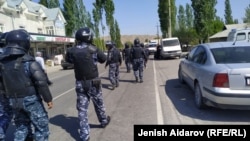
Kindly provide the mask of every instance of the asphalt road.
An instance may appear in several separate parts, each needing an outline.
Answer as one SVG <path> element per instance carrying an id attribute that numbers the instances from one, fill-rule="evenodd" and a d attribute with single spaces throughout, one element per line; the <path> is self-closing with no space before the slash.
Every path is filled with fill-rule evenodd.
<path id="1" fill-rule="evenodd" d="M 109 89 L 110 83 L 108 79 L 108 69 L 104 69 L 104 64 L 99 64 L 100 77 L 102 78 L 103 93 L 107 114 L 111 116 L 111 123 L 104 129 L 100 127 L 92 103 L 89 106 L 89 121 L 91 129 L 90 133 L 91 141 L 134 141 L 134 125 L 144 124 L 157 125 L 168 125 L 172 124 L 181 125 L 185 124 L 194 125 L 200 125 L 217 124 L 222 125 L 227 124 L 231 125 L 246 124 L 250 123 L 250 111 L 228 110 L 223 110 L 214 108 L 210 108 L 205 110 L 198 110 L 194 104 L 194 96 L 192 91 L 185 85 L 180 84 L 177 77 L 178 66 L 180 59 L 154 60 L 151 55 L 144 73 L 144 83 L 136 83 L 132 72 L 127 74 L 124 63 L 123 63 L 120 69 L 120 86 L 114 90 Z M 78 133 L 79 129 L 76 106 L 76 95 L 74 89 L 74 75 L 72 69 L 66 70 L 59 69 L 54 71 L 49 71 L 49 76 L 54 83 L 50 88 L 54 98 L 54 108 L 48 111 L 50 119 L 50 140 L 54 141 L 58 140 L 63 141 L 78 141 L 79 137 Z M 14 125 L 11 124 L 7 134 L 7 141 L 13 140 Z"/>

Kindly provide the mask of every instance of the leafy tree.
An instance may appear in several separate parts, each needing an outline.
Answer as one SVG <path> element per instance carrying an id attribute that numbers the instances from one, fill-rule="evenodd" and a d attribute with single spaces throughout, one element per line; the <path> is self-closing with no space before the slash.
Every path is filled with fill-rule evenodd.
<path id="1" fill-rule="evenodd" d="M 104 4 L 104 7 L 106 19 L 107 26 L 109 27 L 109 33 L 112 41 L 113 41 L 117 40 L 115 38 L 115 31 L 114 27 L 115 29 L 114 23 L 114 19 L 113 15 L 114 15 L 115 8 L 114 4 L 112 0 L 106 0 Z"/>
<path id="2" fill-rule="evenodd" d="M 192 7 L 194 11 L 194 26 L 198 35 L 199 35 L 199 39 L 201 43 L 207 41 L 208 41 L 208 37 L 213 34 L 212 31 L 212 24 L 215 18 L 216 14 L 215 6 L 217 2 L 217 0 L 191 0 L 192 2 Z"/>
<path id="3" fill-rule="evenodd" d="M 163 37 L 166 37 L 167 32 L 168 33 L 169 22 L 168 18 L 169 18 L 168 14 L 169 15 L 167 11 L 165 10 L 168 9 L 168 1 L 166 0 L 159 0 L 158 3 L 158 13 L 160 25 L 160 27 L 162 34 Z"/>
<path id="4" fill-rule="evenodd" d="M 193 15 L 193 11 L 191 6 L 187 3 L 186 6 L 186 22 L 187 28 L 193 28 L 193 19 L 194 21 Z"/>
<path id="5" fill-rule="evenodd" d="M 100 2 L 98 0 L 94 3 L 93 4 L 94 7 L 92 11 L 93 15 L 94 24 L 93 27 L 96 37 L 100 37 L 99 24 L 101 20 L 102 17 L 101 6 Z"/>
<path id="6" fill-rule="evenodd" d="M 179 13 L 177 17 L 178 19 L 179 29 L 182 31 L 186 30 L 186 19 L 184 7 L 181 5 L 179 7 Z"/>
<path id="7" fill-rule="evenodd" d="M 75 12 L 74 9 L 76 9 L 76 4 L 75 6 L 76 0 L 64 0 L 63 7 L 63 13 L 64 17 L 67 22 L 67 25 L 65 27 L 66 35 L 69 36 L 74 36 L 74 35 L 76 28 L 76 20 L 77 20 L 75 16 Z"/>
<path id="8" fill-rule="evenodd" d="M 76 18 L 77 16 L 76 27 L 77 29 L 88 26 L 88 27 L 92 29 L 91 18 L 90 14 L 87 12 L 82 0 L 76 0 L 76 4 L 77 2 L 76 7 L 77 7 L 75 12 Z"/>
<path id="9" fill-rule="evenodd" d="M 123 46 L 121 40 L 121 38 L 119 26 L 117 21 L 116 20 L 114 26 L 115 24 L 115 34 L 116 38 L 115 42 L 118 48 L 122 48 Z"/>
<path id="10" fill-rule="evenodd" d="M 46 0 L 40 0 L 39 3 L 40 4 L 46 6 L 44 7 L 49 7 L 48 1 Z"/>
<path id="11" fill-rule="evenodd" d="M 176 13 L 175 0 L 163 0 L 158 0 L 158 14 L 160 23 L 160 27 L 162 34 L 163 38 L 167 37 L 167 33 L 170 31 L 167 30 L 169 30 L 168 28 L 170 24 L 170 22 L 168 21 L 171 21 L 171 31 L 169 32 L 175 31 L 174 30 L 173 26 L 174 27 L 175 27 L 176 19 Z M 170 13 L 171 11 L 171 20 L 169 20 L 170 19 L 169 15 L 169 11 Z M 169 10 L 169 1 L 170 1 L 170 11 Z"/>
<path id="12" fill-rule="evenodd" d="M 247 8 L 245 10 L 245 17 L 243 18 L 243 22 L 246 23 L 250 23 L 250 3 Z"/>
<path id="13" fill-rule="evenodd" d="M 59 0 L 48 0 L 48 8 L 60 8 L 60 5 Z"/>
<path id="14" fill-rule="evenodd" d="M 229 0 L 225 0 L 225 16 L 224 14 L 225 20 L 225 24 L 232 24 L 235 22 L 233 20 L 231 7 L 230 2 Z"/>

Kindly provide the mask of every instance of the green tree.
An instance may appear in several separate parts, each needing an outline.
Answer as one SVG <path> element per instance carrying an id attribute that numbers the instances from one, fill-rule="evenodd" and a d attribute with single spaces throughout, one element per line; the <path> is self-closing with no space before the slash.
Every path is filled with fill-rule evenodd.
<path id="1" fill-rule="evenodd" d="M 77 20 L 75 16 L 75 12 L 74 9 L 76 9 L 76 4 L 75 6 L 76 1 L 74 0 L 64 0 L 63 7 L 63 13 L 64 17 L 67 22 L 67 25 L 65 27 L 66 35 L 71 37 L 75 35 L 74 34 L 76 29 L 76 20 Z"/>
<path id="2" fill-rule="evenodd" d="M 213 34 L 212 29 L 213 25 L 210 23 L 213 23 L 214 19 L 215 19 L 216 15 L 215 5 L 217 4 L 217 0 L 191 0 L 192 2 L 192 7 L 194 11 L 194 26 L 199 37 L 200 43 L 208 41 L 208 37 Z"/>
<path id="3" fill-rule="evenodd" d="M 235 22 L 233 20 L 231 7 L 230 2 L 229 0 L 225 0 L 225 16 L 224 14 L 225 20 L 225 24 L 232 24 Z"/>
<path id="4" fill-rule="evenodd" d="M 39 3 L 40 4 L 48 8 L 49 6 L 48 1 L 46 0 L 40 0 Z"/>
<path id="5" fill-rule="evenodd" d="M 175 25 L 176 21 L 176 11 L 175 0 L 170 0 L 170 11 L 169 10 L 169 1 L 167 0 L 158 0 L 158 13 L 160 25 L 160 27 L 162 34 L 163 38 L 167 37 L 168 30 L 169 30 L 168 28 L 170 24 L 170 20 L 171 22 L 171 32 L 175 31 L 174 30 Z M 171 20 L 168 19 L 170 19 L 169 14 L 169 12 L 171 12 Z"/>
<path id="6" fill-rule="evenodd" d="M 60 9 L 60 5 L 59 0 L 48 0 L 48 8 L 58 8 L 59 7 Z"/>
<path id="7" fill-rule="evenodd" d="M 120 29 L 117 21 L 115 19 L 115 32 L 116 38 L 115 42 L 117 46 L 117 47 L 121 49 L 123 46 L 122 41 L 121 43 L 121 38 Z"/>
<path id="8" fill-rule="evenodd" d="M 93 29 L 93 27 L 91 23 L 91 18 L 90 13 L 86 11 L 86 9 L 82 0 L 76 0 L 76 4 L 77 2 L 76 7 L 77 7 L 75 12 L 75 16 L 77 17 L 76 27 L 77 29 L 88 26 L 89 28 Z"/>
<path id="9" fill-rule="evenodd" d="M 178 20 L 179 28 L 181 31 L 185 31 L 186 29 L 186 22 L 187 20 L 186 19 L 184 7 L 181 5 L 179 6 L 178 17 L 177 15 Z"/>
<path id="10" fill-rule="evenodd" d="M 165 38 L 168 32 L 168 28 L 170 24 L 169 23 L 169 11 L 165 9 L 168 9 L 169 5 L 167 0 L 159 0 L 158 3 L 158 13 L 159 17 L 160 27 L 162 34 L 163 38 Z"/>
<path id="11" fill-rule="evenodd" d="M 193 19 L 194 21 L 193 15 L 193 11 L 191 6 L 187 3 L 186 6 L 186 11 L 185 9 L 186 13 L 186 22 L 187 28 L 193 28 Z"/>
<path id="12" fill-rule="evenodd" d="M 245 10 L 245 17 L 243 18 L 243 22 L 246 23 L 250 23 L 250 3 L 247 8 Z"/>
<path id="13" fill-rule="evenodd" d="M 116 39 L 115 35 L 115 31 L 114 27 L 115 28 L 114 24 L 115 24 L 114 20 L 115 20 L 113 16 L 114 15 L 115 7 L 113 1 L 114 0 L 106 0 L 104 4 L 104 7 L 106 19 L 106 23 L 109 29 L 109 33 L 112 41 L 115 41 Z"/>

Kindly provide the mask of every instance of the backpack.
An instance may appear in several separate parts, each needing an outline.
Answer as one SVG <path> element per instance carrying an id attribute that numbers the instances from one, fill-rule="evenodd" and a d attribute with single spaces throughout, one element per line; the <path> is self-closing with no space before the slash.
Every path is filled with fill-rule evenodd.
<path id="1" fill-rule="evenodd" d="M 27 62 L 23 63 L 22 60 L 24 58 L 20 57 L 18 59 L 9 61 L 4 61 L 0 63 L 0 71 L 2 78 L 2 82 L 4 86 L 5 92 L 7 97 L 12 98 L 21 98 L 25 97 L 28 92 L 28 88 L 26 87 L 33 86 L 33 83 L 28 74 L 29 68 L 29 62 Z"/>

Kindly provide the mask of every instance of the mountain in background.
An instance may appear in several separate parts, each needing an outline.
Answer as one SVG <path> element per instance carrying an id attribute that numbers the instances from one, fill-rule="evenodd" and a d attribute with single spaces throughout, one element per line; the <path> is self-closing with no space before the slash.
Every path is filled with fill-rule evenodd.
<path id="1" fill-rule="evenodd" d="M 139 38 L 140 42 L 143 43 L 147 41 L 145 40 L 150 40 L 157 39 L 157 35 L 121 35 L 121 41 L 123 44 L 127 42 L 129 42 L 133 43 L 135 38 Z M 110 40 L 110 37 L 109 36 L 105 36 L 104 39 L 106 41 Z"/>

